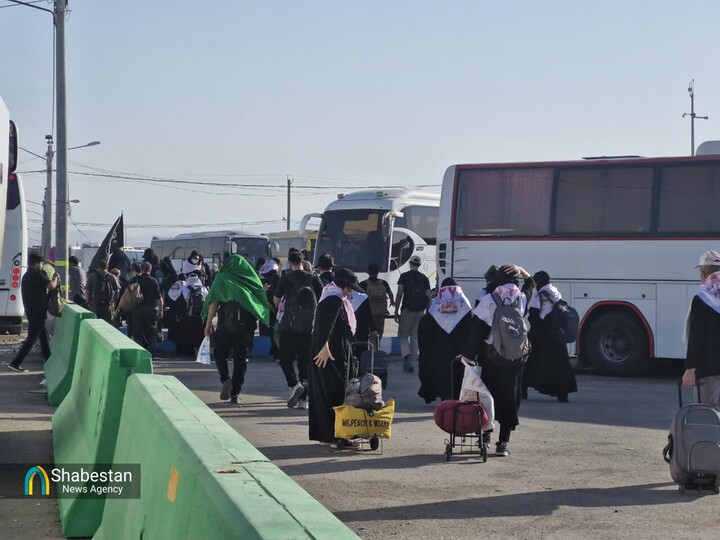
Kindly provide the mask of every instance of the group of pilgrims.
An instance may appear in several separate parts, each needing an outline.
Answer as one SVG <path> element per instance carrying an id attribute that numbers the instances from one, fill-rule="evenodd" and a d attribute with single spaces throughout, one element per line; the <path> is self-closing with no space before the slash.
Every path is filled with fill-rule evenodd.
<path id="1" fill-rule="evenodd" d="M 436 400 L 458 399 L 463 376 L 462 369 L 451 370 L 452 361 L 459 357 L 480 364 L 483 381 L 494 398 L 496 419 L 500 427 L 496 448 L 497 455 L 507 456 L 510 436 L 519 423 L 518 409 L 529 388 L 567 403 L 569 394 L 578 390 L 569 361 L 567 346 L 552 339 L 550 329 L 552 304 L 562 298 L 546 272 L 540 271 L 532 275 L 517 265 L 493 266 L 485 274 L 486 285 L 472 304 L 458 284 L 450 277 L 443 281 L 419 323 L 419 396 L 428 404 Z M 339 444 L 334 435 L 334 407 L 343 404 L 348 379 L 358 375 L 359 353 L 355 345 L 377 336 L 367 294 L 352 271 L 327 264 L 315 269 L 306 261 L 292 267 L 277 260 L 259 261 L 254 267 L 241 255 L 232 255 L 213 276 L 210 284 L 200 268 L 202 262 L 191 255 L 183 266 L 183 271 L 167 290 L 172 323 L 179 354 L 191 354 L 211 331 L 203 331 L 203 318 L 207 318 L 209 304 L 218 303 L 210 312 L 214 314 L 223 302 L 237 301 L 259 326 L 260 334 L 270 336 L 272 344 L 271 355 L 279 360 L 282 356 L 277 338 L 277 320 L 282 317 L 282 303 L 277 304 L 278 284 L 284 275 L 292 272 L 312 274 L 321 284 L 309 345 L 307 366 L 299 366 L 303 355 L 296 354 L 302 387 L 301 395 L 309 416 L 309 439 L 324 444 Z M 528 335 L 532 349 L 527 362 L 521 367 L 501 367 L 488 360 L 486 343 L 490 335 L 495 306 L 492 293 L 496 293 L 506 303 L 518 302 L 519 309 L 528 316 L 530 327 Z M 206 304 L 200 317 L 189 316 L 186 307 L 173 307 L 187 302 L 199 289 Z M 352 441 L 343 441 L 343 447 L 352 447 Z M 254 334 L 257 327 L 253 324 L 248 333 Z M 251 348 L 251 336 L 245 346 Z"/>

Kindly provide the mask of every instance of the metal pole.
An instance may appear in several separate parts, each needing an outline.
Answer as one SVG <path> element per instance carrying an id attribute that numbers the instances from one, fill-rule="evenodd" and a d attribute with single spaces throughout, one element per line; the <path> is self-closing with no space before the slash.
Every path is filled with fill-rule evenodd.
<path id="1" fill-rule="evenodd" d="M 57 126 L 56 130 L 57 154 L 57 164 L 56 223 L 56 268 L 60 275 L 61 293 L 66 299 L 68 294 L 68 229 L 67 224 L 69 192 L 67 178 L 67 146 L 65 56 L 65 24 L 66 0 L 56 0 L 55 22 L 56 28 L 56 94 Z"/>
<path id="2" fill-rule="evenodd" d="M 47 146 L 46 161 L 46 170 L 47 174 L 45 194 L 43 205 L 42 247 L 42 252 L 43 256 L 47 256 L 52 244 L 52 212 L 53 194 L 52 171 L 53 149 L 53 139 L 52 135 L 46 135 Z"/>
<path id="3" fill-rule="evenodd" d="M 694 127 L 695 116 L 694 109 L 694 94 L 692 86 L 692 82 L 690 87 L 691 109 L 691 115 L 690 113 L 691 121 L 691 156 L 695 156 Z"/>
<path id="4" fill-rule="evenodd" d="M 287 175 L 287 211 L 286 230 L 290 232 L 290 225 L 291 205 L 291 188 L 292 180 Z"/>

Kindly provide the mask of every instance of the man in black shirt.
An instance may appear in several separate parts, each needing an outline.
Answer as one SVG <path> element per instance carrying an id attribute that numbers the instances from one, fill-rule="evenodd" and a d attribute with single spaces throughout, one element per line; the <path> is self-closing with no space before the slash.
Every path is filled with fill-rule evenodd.
<path id="1" fill-rule="evenodd" d="M 410 270 L 402 274 L 398 281 L 398 290 L 395 305 L 395 319 L 399 322 L 398 333 L 401 351 L 404 361 L 403 369 L 407 372 L 414 372 L 413 360 L 417 359 L 419 353 L 418 332 L 419 323 L 430 303 L 431 297 L 431 288 L 428 278 L 419 271 L 422 261 L 419 255 L 412 255 L 409 260 Z M 402 308 L 399 315 L 398 310 Z"/>
<path id="2" fill-rule="evenodd" d="M 308 377 L 312 331 L 312 326 L 299 331 L 291 326 L 291 320 L 297 315 L 293 310 L 301 294 L 300 289 L 308 287 L 314 292 L 316 300 L 315 307 L 322 292 L 323 287 L 318 275 L 303 270 L 303 255 L 297 251 L 289 254 L 290 272 L 282 275 L 274 295 L 274 302 L 282 316 L 280 322 L 280 362 L 290 393 L 287 403 L 288 408 L 298 407 L 307 410 L 307 392 L 303 381 L 307 381 Z M 295 372 L 294 363 L 296 357 L 299 372 Z"/>
<path id="3" fill-rule="evenodd" d="M 13 361 L 8 364 L 8 370 L 19 372 L 28 372 L 20 366 L 39 337 L 43 355 L 46 361 L 50 356 L 50 351 L 45 323 L 47 316 L 48 292 L 54 290 L 59 284 L 59 275 L 54 272 L 52 279 L 48 279 L 41 270 L 42 261 L 39 255 L 31 254 L 28 258 L 28 269 L 21 281 L 21 294 L 26 316 L 28 323 L 28 331 L 26 339 Z"/>
<path id="4" fill-rule="evenodd" d="M 152 353 L 154 353 L 157 337 L 157 320 L 162 319 L 163 309 L 163 302 L 159 286 L 158 281 L 150 275 L 153 266 L 147 261 L 141 264 L 141 274 L 133 280 L 139 284 L 143 299 L 132 312 L 132 339 L 137 343 Z"/>

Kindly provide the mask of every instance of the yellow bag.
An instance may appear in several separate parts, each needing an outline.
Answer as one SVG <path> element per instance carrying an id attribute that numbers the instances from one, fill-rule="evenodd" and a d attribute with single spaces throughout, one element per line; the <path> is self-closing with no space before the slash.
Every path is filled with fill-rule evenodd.
<path id="1" fill-rule="evenodd" d="M 389 439 L 391 438 L 391 427 L 394 416 L 395 407 L 395 403 L 394 399 L 390 399 L 382 409 L 376 411 L 371 415 L 367 410 L 347 405 L 334 407 L 335 415 L 335 437 L 339 439 L 351 439 L 357 437 L 361 437 L 368 438 L 373 435 Z"/>

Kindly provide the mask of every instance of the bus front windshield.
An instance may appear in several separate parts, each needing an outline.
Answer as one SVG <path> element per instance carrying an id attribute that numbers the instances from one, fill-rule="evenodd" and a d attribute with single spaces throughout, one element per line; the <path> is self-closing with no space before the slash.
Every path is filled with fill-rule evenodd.
<path id="1" fill-rule="evenodd" d="M 333 255 L 336 266 L 348 268 L 355 272 L 367 272 L 368 264 L 373 263 L 378 264 L 380 272 L 388 272 L 389 244 L 382 232 L 382 220 L 385 210 L 338 210 L 324 213 L 316 245 L 315 253 L 319 255 L 326 253 Z"/>
<path id="2" fill-rule="evenodd" d="M 267 260 L 269 256 L 269 244 L 267 239 L 263 238 L 236 237 L 231 240 L 235 243 L 237 249 L 236 253 L 245 257 L 254 268 L 256 265 L 258 260 L 262 258 Z"/>

